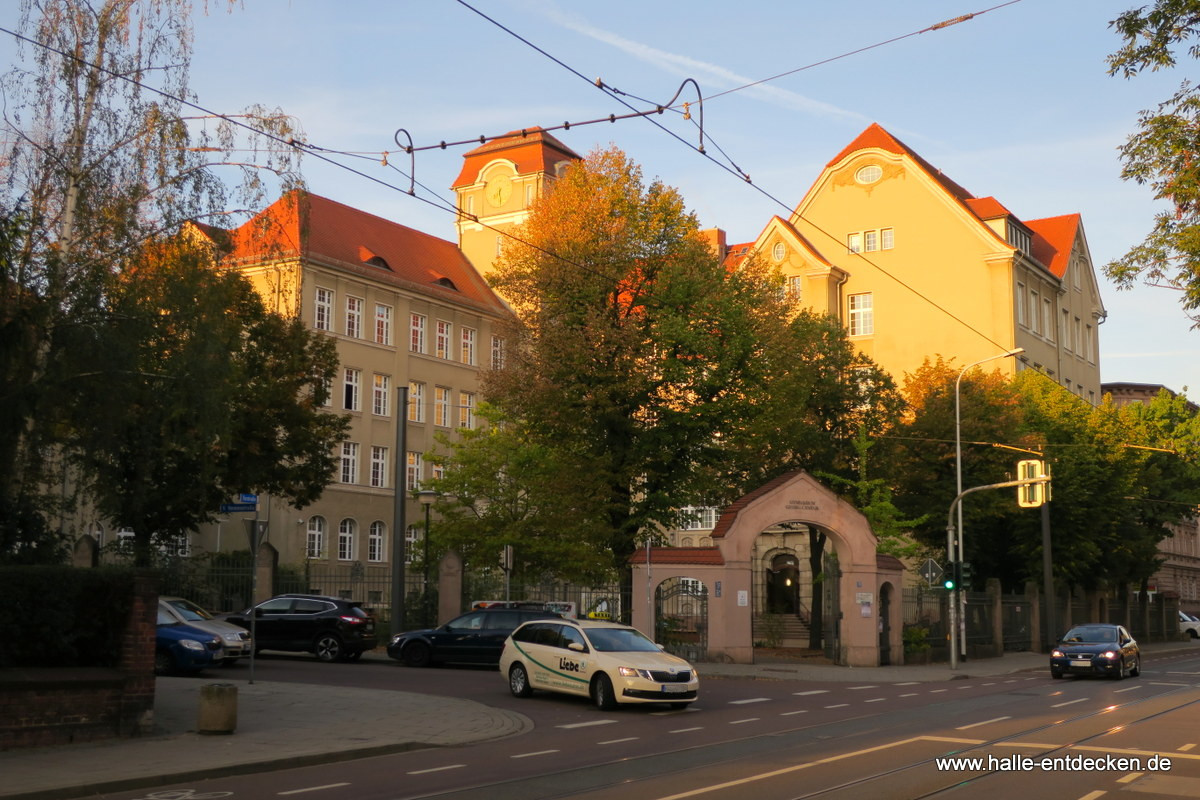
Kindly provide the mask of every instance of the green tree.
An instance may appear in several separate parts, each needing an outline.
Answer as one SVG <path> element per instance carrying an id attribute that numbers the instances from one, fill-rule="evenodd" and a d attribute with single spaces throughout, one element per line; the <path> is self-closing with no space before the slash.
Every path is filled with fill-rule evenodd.
<path id="1" fill-rule="evenodd" d="M 1175 94 L 1157 107 L 1141 112 L 1138 131 L 1130 136 L 1121 150 L 1123 163 L 1122 178 L 1151 186 L 1156 198 L 1167 201 L 1170 207 L 1155 215 L 1153 226 L 1144 241 L 1104 267 L 1106 274 L 1122 288 L 1130 288 L 1139 278 L 1151 285 L 1170 288 L 1180 292 L 1182 308 L 1200 326 L 1200 89 L 1186 79 Z M 1125 42 L 1109 59 L 1109 73 L 1130 78 L 1147 69 L 1154 71 L 1177 66 L 1177 49 L 1186 48 L 1186 56 L 1193 60 L 1200 56 L 1200 45 L 1195 41 L 1200 29 L 1200 0 L 1157 0 L 1152 4 L 1126 11 L 1110 24 Z"/>
<path id="2" fill-rule="evenodd" d="M 612 566 L 628 576 L 627 559 L 645 538 L 674 521 L 676 507 L 689 504 L 714 483 L 710 476 L 722 468 L 725 438 L 741 429 L 748 399 L 756 396 L 762 379 L 764 331 L 788 316 L 775 279 L 753 263 L 728 270 L 699 236 L 697 223 L 675 191 L 656 181 L 646 186 L 638 168 L 616 149 L 598 151 L 565 172 L 545 199 L 536 203 L 518 242 L 505 248 L 494 274 L 495 285 L 517 312 L 507 368 L 487 375 L 484 392 L 506 417 L 518 421 L 533 442 L 555 450 L 560 468 L 576 472 L 588 507 L 599 508 Z"/>
<path id="3" fill-rule="evenodd" d="M 600 582 L 611 576 L 613 564 L 607 549 L 607 527 L 602 524 L 604 509 L 593 503 L 594 496 L 586 476 L 561 464 L 558 449 L 539 442 L 517 423 L 501 421 L 493 408 L 484 403 L 478 414 L 488 423 L 485 427 L 460 431 L 459 438 L 439 437 L 440 454 L 434 457 L 445 467 L 444 477 L 430 486 L 442 495 L 437 504 L 440 520 L 431 533 L 432 559 L 451 548 L 460 554 L 465 562 L 479 569 L 497 566 L 504 546 L 513 547 L 513 579 L 533 583 L 547 576 L 569 581 Z"/>
<path id="4" fill-rule="evenodd" d="M 20 223 L 6 231 L 0 320 L 20 334 L 0 343 L 6 378 L 20 374 L 20 384 L 6 383 L 0 418 L 0 514 L 42 515 L 60 510 L 71 498 L 44 491 L 50 477 L 62 485 L 60 455 L 70 430 L 64 422 L 76 412 L 68 407 L 81 377 L 69 372 L 80 364 L 69 347 L 93 342 L 101 333 L 113 330 L 112 305 L 106 295 L 116 275 L 138 264 L 143 249 L 162 236 L 176 232 L 185 220 L 200 221 L 228 213 L 231 203 L 251 212 L 267 195 L 298 181 L 296 149 L 251 138 L 231 117 L 205 119 L 184 116 L 191 45 L 191 2 L 178 0 L 22 0 L 19 51 L 22 58 L 3 78 L 5 151 L 0 158 L 1 208 Z M 246 126 L 284 137 L 300 138 L 285 115 L 253 108 L 238 116 Z"/>
<path id="5" fill-rule="evenodd" d="M 142 265 L 125 269 L 107 293 L 110 312 L 97 336 L 89 330 L 68 345 L 80 360 L 74 373 L 73 423 L 68 445 L 98 511 L 113 523 L 135 532 L 135 562 L 149 565 L 156 536 L 164 544 L 214 517 L 221 501 L 238 492 L 267 492 L 286 497 L 300 508 L 315 500 L 333 476 L 335 446 L 344 438 L 348 420 L 321 410 L 339 361 L 332 340 L 307 330 L 298 319 L 287 320 L 267 312 L 251 285 L 235 272 L 214 270 L 206 255 L 177 240 L 146 251 Z"/>

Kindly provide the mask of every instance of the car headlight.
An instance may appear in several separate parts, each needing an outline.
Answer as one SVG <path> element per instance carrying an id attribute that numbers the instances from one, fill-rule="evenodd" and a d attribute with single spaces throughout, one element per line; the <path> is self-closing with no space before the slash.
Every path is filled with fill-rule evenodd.
<path id="1" fill-rule="evenodd" d="M 205 649 L 204 645 L 197 641 L 188 639 L 180 640 L 180 645 L 186 649 L 197 651 L 204 651 Z"/>
<path id="2" fill-rule="evenodd" d="M 236 633 L 230 633 L 224 635 L 224 639 L 229 642 L 236 643 L 240 643 L 242 640 L 241 635 Z"/>
<path id="3" fill-rule="evenodd" d="M 652 680 L 652 678 L 649 670 L 635 668 L 622 666 L 618 668 L 618 673 L 623 677 L 629 678 L 636 677 L 641 677 L 647 680 Z"/>
<path id="4" fill-rule="evenodd" d="M 401 634 L 397 634 L 392 636 L 390 643 L 391 646 L 395 646 L 403 640 L 404 636 Z"/>
<path id="5" fill-rule="evenodd" d="M 1119 653 L 1110 650 L 1103 653 L 1103 657 L 1109 659 L 1114 659 L 1118 657 Z"/>
<path id="6" fill-rule="evenodd" d="M 1055 649 L 1051 653 L 1051 657 L 1056 658 L 1061 658 L 1066 656 L 1061 650 Z"/>

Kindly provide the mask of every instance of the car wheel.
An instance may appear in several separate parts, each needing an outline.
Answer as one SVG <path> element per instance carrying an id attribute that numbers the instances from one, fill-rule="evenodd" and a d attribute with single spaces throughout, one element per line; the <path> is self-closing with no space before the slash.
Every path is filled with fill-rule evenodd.
<path id="1" fill-rule="evenodd" d="M 333 662 L 339 660 L 343 655 L 343 645 L 341 640 L 337 635 L 330 633 L 319 635 L 314 644 L 314 651 L 319 660 L 327 662 Z"/>
<path id="2" fill-rule="evenodd" d="M 1051 670 L 1050 672 L 1052 679 L 1061 679 L 1063 676 L 1063 672 L 1055 670 Z"/>
<path id="3" fill-rule="evenodd" d="M 610 711 L 616 708 L 617 704 L 615 695 L 611 681 L 606 674 L 601 673 L 593 682 L 592 687 L 592 693 L 594 704 L 599 710 L 606 711 Z"/>
<path id="4" fill-rule="evenodd" d="M 406 665 L 412 667 L 426 667 L 430 665 L 431 661 L 431 649 L 427 643 L 419 641 L 414 641 L 405 646 L 401 653 L 401 658 Z"/>
<path id="5" fill-rule="evenodd" d="M 1123 680 L 1126 676 L 1126 665 L 1123 657 L 1119 660 L 1118 669 L 1112 677 L 1116 680 Z"/>
<path id="6" fill-rule="evenodd" d="M 155 652 L 154 669 L 155 675 L 166 675 L 171 673 L 175 667 L 174 660 L 170 653 L 164 650 L 159 650 Z"/>
<path id="7" fill-rule="evenodd" d="M 1200 633 L 1195 629 L 1189 629 L 1188 632 L 1190 638 L 1195 639 L 1200 638 Z"/>
<path id="8" fill-rule="evenodd" d="M 1132 677 L 1136 677 L 1140 675 L 1140 656 L 1135 658 L 1134 665 L 1129 673 Z"/>
<path id="9" fill-rule="evenodd" d="M 509 684 L 511 693 L 515 697 L 524 698 L 532 695 L 533 691 L 529 681 L 527 672 L 522 664 L 517 663 L 512 665 L 509 671 Z"/>

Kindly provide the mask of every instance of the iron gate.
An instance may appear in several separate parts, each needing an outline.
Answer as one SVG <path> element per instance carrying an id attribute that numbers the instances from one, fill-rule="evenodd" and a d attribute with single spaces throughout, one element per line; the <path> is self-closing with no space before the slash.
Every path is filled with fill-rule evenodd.
<path id="1" fill-rule="evenodd" d="M 666 651 L 692 662 L 705 661 L 707 656 L 707 613 L 708 591 L 703 582 L 696 579 L 683 577 L 671 577 L 659 584 L 655 592 L 655 639 Z"/>

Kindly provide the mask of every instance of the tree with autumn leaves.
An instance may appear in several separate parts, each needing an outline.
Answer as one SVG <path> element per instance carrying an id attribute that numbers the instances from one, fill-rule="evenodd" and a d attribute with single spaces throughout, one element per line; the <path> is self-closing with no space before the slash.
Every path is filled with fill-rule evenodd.
<path id="1" fill-rule="evenodd" d="M 610 147 L 568 168 L 502 253 L 491 280 L 514 309 L 506 366 L 485 376 L 485 397 L 495 407 L 497 432 L 470 436 L 445 451 L 447 501 L 435 536 L 442 546 L 470 547 L 491 565 L 504 544 L 512 544 L 528 578 L 566 566 L 576 574 L 615 570 L 628 576 L 627 563 L 634 550 L 679 523 L 682 506 L 725 504 L 780 473 L 797 468 L 849 472 L 855 435 L 865 426 L 879 426 L 899 404 L 890 378 L 851 347 L 837 321 L 797 311 L 782 292 L 782 279 L 753 258 L 731 268 L 705 242 L 677 192 L 657 181 L 648 183 L 623 153 Z M 522 543 L 528 529 L 567 544 L 557 550 Z M 471 486 L 462 481 L 471 465 Z"/>

